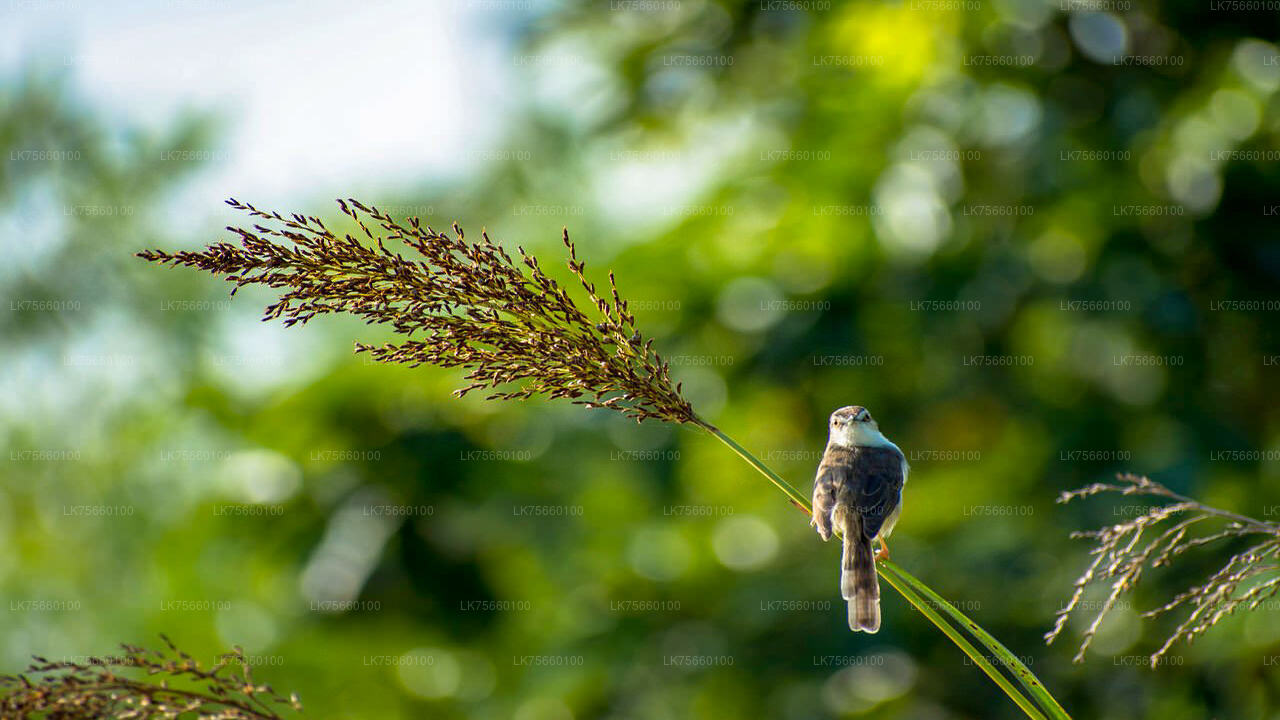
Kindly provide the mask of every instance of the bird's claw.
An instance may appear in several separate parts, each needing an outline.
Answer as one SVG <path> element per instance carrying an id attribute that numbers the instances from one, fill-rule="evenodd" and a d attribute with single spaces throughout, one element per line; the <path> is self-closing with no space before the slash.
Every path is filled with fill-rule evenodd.
<path id="1" fill-rule="evenodd" d="M 882 536 L 881 538 L 877 538 L 880 546 L 874 557 L 876 561 L 888 560 L 890 556 L 889 550 Z"/>

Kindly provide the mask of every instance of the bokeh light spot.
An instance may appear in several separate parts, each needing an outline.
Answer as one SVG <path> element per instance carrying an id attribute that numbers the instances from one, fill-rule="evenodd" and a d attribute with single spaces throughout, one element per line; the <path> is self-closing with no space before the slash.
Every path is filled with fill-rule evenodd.
<path id="1" fill-rule="evenodd" d="M 690 564 L 692 554 L 688 542 L 674 529 L 663 527 L 650 527 L 634 533 L 628 548 L 628 558 L 634 572 L 648 579 L 658 581 L 673 581 L 684 575 Z"/>
<path id="2" fill-rule="evenodd" d="M 459 689 L 462 676 L 460 664 L 452 653 L 440 648 L 418 648 L 400 655 L 397 667 L 397 674 L 403 688 L 416 697 L 432 700 L 453 696 Z"/>
<path id="3" fill-rule="evenodd" d="M 766 565 L 776 556 L 779 544 L 777 534 L 771 526 L 758 517 L 747 515 L 727 518 L 719 522 L 714 532 L 712 543 L 715 554 L 721 563 L 732 569 L 742 571 L 756 570 Z"/>
<path id="4" fill-rule="evenodd" d="M 1113 64 L 1116 58 L 1126 55 L 1128 48 L 1128 34 L 1124 23 L 1113 14 L 1104 12 L 1086 12 L 1073 14 L 1069 22 L 1069 31 L 1076 45 L 1084 55 L 1098 63 Z"/>

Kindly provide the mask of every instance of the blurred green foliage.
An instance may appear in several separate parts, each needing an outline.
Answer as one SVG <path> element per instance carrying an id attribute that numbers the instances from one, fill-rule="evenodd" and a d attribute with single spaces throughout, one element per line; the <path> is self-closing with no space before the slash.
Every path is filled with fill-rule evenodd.
<path id="1" fill-rule="evenodd" d="M 597 275 L 612 267 L 641 324 L 672 360 L 697 410 L 806 489 L 834 407 L 865 404 L 913 462 L 893 558 L 958 605 L 1024 659 L 1077 718 L 1274 718 L 1280 638 L 1274 606 L 1227 621 L 1153 673 L 1141 661 L 1167 629 L 1137 616 L 1215 565 L 1198 556 L 1143 585 L 1134 604 L 1106 623 L 1086 664 L 1070 665 L 1078 625 L 1050 649 L 1040 640 L 1087 558 L 1067 534 L 1133 512 L 1120 501 L 1055 506 L 1057 493 L 1129 469 L 1237 513 L 1269 516 L 1280 498 L 1278 388 L 1280 253 L 1270 204 L 1280 186 L 1280 57 L 1277 16 L 1198 4 L 963 2 L 728 4 L 685 1 L 567 5 L 512 20 L 524 80 L 508 143 L 478 176 L 448 186 L 432 180 L 369 204 L 433 208 L 439 226 L 455 219 L 555 264 L 563 224 Z M 880 635 L 848 634 L 837 586 L 838 547 L 822 544 L 781 496 L 709 436 L 559 404 L 452 400 L 459 373 L 371 365 L 346 353 L 352 338 L 378 339 L 358 322 L 327 319 L 294 331 L 256 323 L 269 294 L 247 291 L 228 302 L 226 285 L 187 271 L 160 271 L 130 257 L 137 249 L 209 242 L 230 212 L 202 234 L 175 234 L 166 196 L 195 166 L 158 160 L 166 149 L 208 146 L 212 124 L 185 117 L 161 134 L 109 126 L 58 80 L 36 74 L 0 90 L 0 212 L 5 458 L 0 473 L 4 666 L 16 671 L 29 655 L 79 656 L 166 633 L 198 656 L 240 643 L 279 689 L 298 689 L 313 718 L 516 717 L 1002 718 L 1018 712 L 952 645 L 887 589 Z M 284 210 L 337 217 L 327 200 L 302 199 Z"/>

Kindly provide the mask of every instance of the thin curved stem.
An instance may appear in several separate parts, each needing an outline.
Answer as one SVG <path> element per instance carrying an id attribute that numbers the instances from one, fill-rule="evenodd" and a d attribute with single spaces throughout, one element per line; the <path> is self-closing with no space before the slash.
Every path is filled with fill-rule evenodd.
<path id="1" fill-rule="evenodd" d="M 1071 720 L 1069 716 L 1034 673 L 1000 642 L 925 584 L 888 560 L 876 563 L 878 573 L 922 614 L 932 622 L 981 669 L 1033 720 Z M 808 515 L 812 514 L 811 502 L 797 489 L 735 441 L 710 423 L 697 419 L 698 425 L 716 437 L 781 490 L 796 507 Z M 962 635 L 961 630 L 968 633 L 1005 666 L 1026 691 L 1021 691 Z"/>
<path id="2" fill-rule="evenodd" d="M 900 575 L 901 570 L 885 559 L 876 562 L 881 576 L 921 613 L 932 622 L 980 668 L 1033 720 L 1044 720 L 1045 717 L 1026 696 L 1015 688 L 1005 674 L 996 669 L 988 659 L 983 655 L 954 627 L 949 623 Z"/>
<path id="3" fill-rule="evenodd" d="M 1052 718 L 1070 718 L 1066 712 L 1037 677 L 1005 646 L 978 624 L 959 611 L 953 604 L 947 601 L 926 585 L 899 567 L 887 561 L 877 562 L 880 574 L 902 592 L 892 577 L 896 574 L 903 584 L 918 591 L 944 611 L 954 621 L 996 654 L 1019 682 L 1039 703 Z"/>
<path id="4" fill-rule="evenodd" d="M 808 514 L 812 513 L 809 499 L 793 486 L 731 438 L 714 426 L 698 418 L 698 425 L 716 437 L 768 479 L 786 495 L 794 505 Z"/>

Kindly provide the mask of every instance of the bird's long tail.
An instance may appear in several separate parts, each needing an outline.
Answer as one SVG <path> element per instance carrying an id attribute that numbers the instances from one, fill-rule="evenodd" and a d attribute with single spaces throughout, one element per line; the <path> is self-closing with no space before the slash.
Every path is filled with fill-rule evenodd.
<path id="1" fill-rule="evenodd" d="M 841 585 L 842 596 L 848 603 L 848 619 L 851 630 L 875 633 L 879 630 L 881 620 L 880 613 L 879 587 L 871 541 L 863 535 L 860 520 L 855 518 L 846 521 L 843 529 L 843 543 Z"/>

